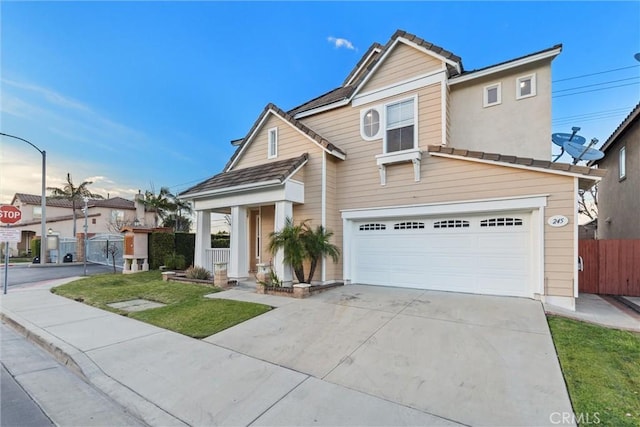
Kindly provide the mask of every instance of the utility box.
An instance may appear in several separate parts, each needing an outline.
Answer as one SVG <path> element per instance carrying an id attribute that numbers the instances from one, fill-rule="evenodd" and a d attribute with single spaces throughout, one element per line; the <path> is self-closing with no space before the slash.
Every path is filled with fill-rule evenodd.
<path id="1" fill-rule="evenodd" d="M 120 231 L 125 234 L 124 239 L 124 251 L 123 260 L 124 258 L 123 274 L 129 274 L 149 270 L 148 257 L 148 237 L 151 232 L 153 232 L 153 229 L 148 227 L 125 227 Z"/>

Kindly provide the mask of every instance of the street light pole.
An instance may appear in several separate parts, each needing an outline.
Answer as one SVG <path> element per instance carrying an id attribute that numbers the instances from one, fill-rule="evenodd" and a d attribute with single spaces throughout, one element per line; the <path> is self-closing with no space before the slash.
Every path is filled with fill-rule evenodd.
<path id="1" fill-rule="evenodd" d="M 84 262 L 84 276 L 87 276 L 87 245 L 88 241 L 87 237 L 88 231 L 88 197 L 83 197 L 84 205 L 83 212 L 84 210 L 84 254 L 83 258 Z"/>
<path id="2" fill-rule="evenodd" d="M 41 264 L 46 263 L 46 151 L 40 149 L 32 143 L 22 138 L 12 135 L 0 132 L 0 135 L 16 139 L 24 142 L 28 144 L 38 151 L 42 156 L 42 168 L 41 203 L 41 233 L 40 262 Z"/>

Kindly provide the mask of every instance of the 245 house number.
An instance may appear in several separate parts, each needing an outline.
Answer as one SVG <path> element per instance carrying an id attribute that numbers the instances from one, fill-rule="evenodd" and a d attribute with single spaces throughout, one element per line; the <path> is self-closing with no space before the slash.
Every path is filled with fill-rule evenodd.
<path id="1" fill-rule="evenodd" d="M 567 225 L 569 223 L 569 219 L 565 216 L 561 215 L 557 215 L 550 217 L 548 220 L 548 224 L 553 227 L 563 227 Z"/>

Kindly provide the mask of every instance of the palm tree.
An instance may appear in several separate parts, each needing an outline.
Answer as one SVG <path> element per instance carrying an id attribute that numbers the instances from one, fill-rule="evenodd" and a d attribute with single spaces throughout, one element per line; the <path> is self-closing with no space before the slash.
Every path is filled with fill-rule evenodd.
<path id="1" fill-rule="evenodd" d="M 76 219 L 77 221 L 76 212 L 77 206 L 82 202 L 84 197 L 95 199 L 105 199 L 102 195 L 91 192 L 87 187 L 93 183 L 92 181 L 84 181 L 76 187 L 69 172 L 68 174 L 67 172 L 66 183 L 62 188 L 54 187 L 47 187 L 48 190 L 52 192 L 50 197 L 54 199 L 62 199 L 71 201 L 72 205 L 73 221 L 73 237 L 76 237 Z"/>
<path id="2" fill-rule="evenodd" d="M 331 257 L 334 262 L 338 262 L 340 251 L 338 247 L 330 242 L 330 238 L 335 234 L 319 224 L 314 231 L 308 227 L 302 235 L 302 239 L 307 257 L 310 261 L 310 269 L 308 278 L 306 283 L 311 283 L 313 277 L 319 261 L 326 256 Z"/>
<path id="3" fill-rule="evenodd" d="M 304 275 L 303 264 L 306 257 L 306 252 L 301 235 L 306 231 L 306 226 L 305 222 L 295 226 L 291 218 L 286 218 L 284 227 L 279 231 L 270 233 L 269 249 L 274 255 L 278 250 L 282 249 L 284 253 L 283 262 L 293 268 L 295 276 L 300 283 L 303 283 L 305 278 Z"/>
<path id="4" fill-rule="evenodd" d="M 165 219 L 170 212 L 175 211 L 175 205 L 174 201 L 175 197 L 166 186 L 161 188 L 157 196 L 153 190 L 146 190 L 144 199 L 142 201 L 145 206 L 154 210 L 154 219 L 156 228 L 159 224 L 159 219 Z"/>
<path id="5" fill-rule="evenodd" d="M 191 225 L 191 219 L 183 216 L 183 213 L 189 215 L 193 212 L 190 202 L 176 198 L 173 200 L 174 206 L 174 213 L 165 220 L 163 224 L 165 227 L 169 226 L 173 226 L 175 232 L 189 232 Z"/>

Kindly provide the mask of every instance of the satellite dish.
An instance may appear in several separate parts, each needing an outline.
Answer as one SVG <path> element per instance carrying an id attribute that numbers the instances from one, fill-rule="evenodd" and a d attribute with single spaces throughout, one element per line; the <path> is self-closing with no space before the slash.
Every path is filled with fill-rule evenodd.
<path id="1" fill-rule="evenodd" d="M 581 144 L 577 143 L 573 141 L 566 141 L 563 146 L 564 150 L 571 155 L 574 159 L 574 164 L 581 160 L 590 161 L 594 160 L 598 160 L 604 157 L 604 153 L 602 151 L 592 148 L 589 146 L 586 147 Z"/>
<path id="2" fill-rule="evenodd" d="M 567 133 L 552 133 L 552 139 L 553 143 L 563 148 L 564 143 L 569 141 L 577 143 L 583 145 L 587 140 L 583 137 L 578 135 Z"/>

